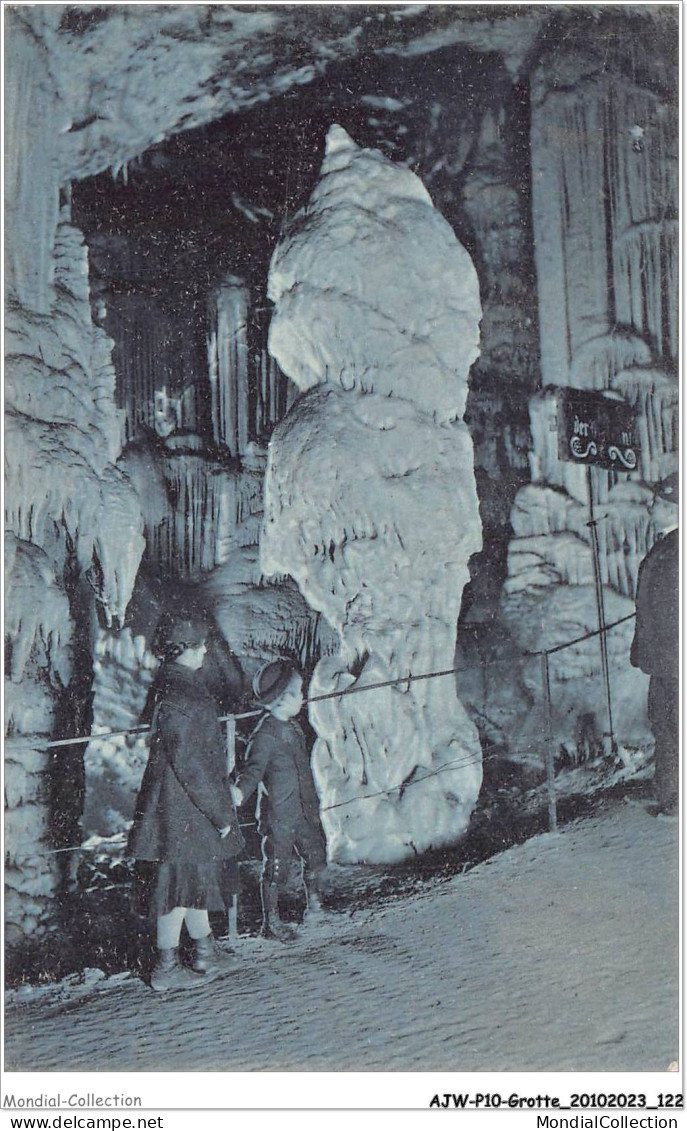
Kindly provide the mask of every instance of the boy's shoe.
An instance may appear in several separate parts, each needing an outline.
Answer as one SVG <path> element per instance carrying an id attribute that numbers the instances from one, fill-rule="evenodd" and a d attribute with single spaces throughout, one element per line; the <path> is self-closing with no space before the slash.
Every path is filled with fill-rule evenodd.
<path id="1" fill-rule="evenodd" d="M 180 964 L 177 948 L 158 949 L 156 963 L 150 978 L 150 987 L 157 992 L 161 992 L 193 988 L 201 985 L 202 981 L 198 974 Z"/>
<path id="2" fill-rule="evenodd" d="M 195 940 L 194 945 L 194 954 L 191 969 L 197 974 L 204 976 L 216 976 L 233 971 L 238 968 L 239 964 L 234 953 L 221 947 L 213 935 L 210 934 L 201 939 Z"/>
<path id="3" fill-rule="evenodd" d="M 678 820 L 678 814 L 675 812 L 667 812 L 661 811 L 656 815 L 658 821 L 665 822 L 672 824 L 677 824 Z"/>
<path id="4" fill-rule="evenodd" d="M 264 937 L 273 938 L 283 943 L 294 941 L 296 934 L 295 930 L 286 924 L 280 919 L 278 907 L 278 890 L 276 884 L 269 884 L 263 883 L 261 890 L 263 913 L 262 933 Z"/>
<path id="5" fill-rule="evenodd" d="M 294 941 L 296 937 L 296 931 L 278 918 L 271 918 L 267 923 L 263 924 L 262 933 L 264 937 L 271 938 L 283 943 L 288 943 Z"/>
<path id="6" fill-rule="evenodd" d="M 322 906 L 319 895 L 311 893 L 308 898 L 308 903 L 303 916 L 303 926 L 316 926 L 321 924 L 326 921 L 328 917 L 328 913 Z"/>

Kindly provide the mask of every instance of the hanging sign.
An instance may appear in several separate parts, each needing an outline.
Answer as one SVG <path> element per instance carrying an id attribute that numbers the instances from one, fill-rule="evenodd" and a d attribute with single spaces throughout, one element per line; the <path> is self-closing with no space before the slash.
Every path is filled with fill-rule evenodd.
<path id="1" fill-rule="evenodd" d="M 612 398 L 599 391 L 571 388 L 562 388 L 557 391 L 558 453 L 561 460 L 629 472 L 636 470 L 638 462 L 639 444 L 634 409 L 625 402 Z"/>

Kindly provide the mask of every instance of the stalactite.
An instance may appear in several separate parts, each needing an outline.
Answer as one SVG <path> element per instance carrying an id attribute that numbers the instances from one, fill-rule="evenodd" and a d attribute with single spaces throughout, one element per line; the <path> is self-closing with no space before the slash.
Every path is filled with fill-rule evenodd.
<path id="1" fill-rule="evenodd" d="M 549 486 L 528 485 L 518 493 L 511 514 L 511 520 L 514 536 L 518 538 L 556 534 L 567 530 L 577 533 L 582 533 L 587 516 L 584 506 L 562 490 L 555 490 Z"/>
<path id="2" fill-rule="evenodd" d="M 112 467 L 105 470 L 100 481 L 100 494 L 97 529 L 93 537 L 93 550 L 102 574 L 102 583 L 97 593 L 109 625 L 115 621 L 123 625 L 145 545 L 140 504 L 129 478 L 118 468 Z"/>
<path id="3" fill-rule="evenodd" d="M 254 359 L 253 381 L 257 391 L 255 406 L 255 436 L 260 440 L 270 435 L 274 427 L 289 408 L 299 394 L 297 387 L 285 377 L 274 359 L 268 352 L 266 346 L 261 345 Z"/>
<path id="4" fill-rule="evenodd" d="M 258 391 L 259 389 L 256 405 L 255 434 L 258 436 L 264 435 L 264 431 L 267 418 L 267 394 L 268 390 L 267 379 L 267 353 L 266 349 L 261 349 L 259 355 L 258 374 L 259 372 Z"/>
<path id="5" fill-rule="evenodd" d="M 279 410 L 279 369 L 277 363 L 270 354 L 268 362 L 269 386 L 269 423 L 273 426 L 280 418 L 281 414 Z"/>
<path id="6" fill-rule="evenodd" d="M 532 116 L 531 123 L 532 210 L 535 227 L 534 253 L 537 273 L 542 384 L 564 384 L 570 361 L 570 346 L 567 326 L 565 246 L 563 235 L 564 216 L 560 198 L 559 118 L 560 110 L 555 96 L 548 91 L 546 68 L 542 64 L 534 71 L 531 81 Z"/>
<path id="7" fill-rule="evenodd" d="M 132 293 L 110 295 L 107 300 L 106 328 L 117 344 L 114 354 L 119 402 L 125 411 L 127 440 L 132 440 L 140 434 L 142 425 L 156 431 L 156 396 L 163 391 L 170 406 L 176 405 L 171 427 L 193 427 L 193 420 L 182 419 L 180 393 L 188 379 L 188 372 L 183 360 L 183 333 L 178 319 L 169 315 L 151 295 Z"/>
<path id="8" fill-rule="evenodd" d="M 648 368 L 636 367 L 619 372 L 614 379 L 613 385 L 636 410 L 640 449 L 639 458 L 643 482 L 650 483 L 658 481 L 674 469 L 678 447 L 679 415 L 679 392 L 677 380 L 664 371 Z"/>
<path id="9" fill-rule="evenodd" d="M 677 163 L 674 148 L 675 128 L 673 110 L 654 95 L 615 75 L 588 81 L 581 79 L 573 90 L 547 93 L 543 71 L 535 84 L 532 134 L 535 201 L 535 225 L 547 242 L 538 251 L 540 282 L 542 349 L 545 383 L 576 384 L 584 369 L 580 354 L 594 340 L 619 326 L 643 336 L 655 357 L 675 357 L 677 342 Z M 558 341 L 564 331 L 567 337 L 567 353 L 572 369 L 561 363 L 562 349 L 553 347 L 549 337 Z M 557 245 L 560 263 L 555 275 L 550 274 Z"/>
<path id="10" fill-rule="evenodd" d="M 636 334 L 617 331 L 591 338 L 578 350 L 570 366 L 570 383 L 573 387 L 606 390 L 613 387 L 616 374 L 631 366 L 650 365 L 652 354 L 650 345 Z"/>
<path id="11" fill-rule="evenodd" d="M 111 526 L 114 530 L 122 506 L 128 507 L 126 520 L 114 536 L 120 550 L 132 553 L 126 570 L 135 572 L 142 548 L 137 510 L 130 499 L 124 504 L 125 487 L 121 483 L 114 498 L 111 493 L 112 462 L 117 456 L 120 423 L 113 402 L 114 372 L 109 355 L 112 343 L 91 320 L 87 253 L 81 232 L 62 222 L 56 234 L 55 257 L 56 299 L 50 318 L 35 316 L 30 326 L 12 316 L 8 320 L 6 454 L 7 479 L 6 524 L 18 537 L 52 550 L 55 525 L 63 523 L 74 545 L 82 570 L 90 569 L 96 540 L 100 539 L 104 572 L 103 584 L 113 615 L 122 616 L 133 585 L 132 575 L 124 582 L 119 568 L 109 553 L 107 509 L 116 497 Z"/>
<path id="12" fill-rule="evenodd" d="M 242 280 L 231 278 L 213 292 L 210 301 L 210 327 L 208 344 L 213 402 L 213 420 L 218 440 L 226 445 L 234 456 L 240 456 L 245 450 L 249 437 L 249 363 L 247 339 L 248 291 Z"/>
<path id="13" fill-rule="evenodd" d="M 208 375 L 210 392 L 212 435 L 213 441 L 217 444 L 220 440 L 219 386 L 219 369 L 217 339 L 217 331 L 213 329 L 207 334 L 206 345 Z"/>
<path id="14" fill-rule="evenodd" d="M 251 659 L 256 668 L 270 657 L 291 657 L 303 671 L 310 672 L 322 655 L 332 654 L 336 649 L 335 636 L 305 604 L 293 583 L 264 584 L 251 603 L 252 624 L 241 617 L 233 616 L 228 602 L 215 611 L 228 639 L 234 643 L 240 640 L 241 654 L 250 666 Z"/>
<path id="15" fill-rule="evenodd" d="M 59 209 L 60 171 L 58 157 L 58 143 L 62 126 L 56 89 L 51 80 L 47 53 L 34 36 L 27 31 L 19 14 L 9 8 L 6 13 L 5 142 L 5 190 L 7 206 L 5 229 L 5 255 L 6 281 L 24 307 L 35 312 L 48 313 L 54 296 L 53 288 L 54 270 L 53 249 Z"/>
<path id="16" fill-rule="evenodd" d="M 616 307 L 618 320 L 631 325 L 638 331 L 646 334 L 653 344 L 657 356 L 676 357 L 678 305 L 673 301 L 679 261 L 679 243 L 677 221 L 651 220 L 627 229 L 614 243 L 614 277 L 617 281 L 617 300 Z M 667 340 L 664 340 L 664 325 L 668 330 Z"/>
<path id="17" fill-rule="evenodd" d="M 606 277 L 606 227 L 603 206 L 604 137 L 601 127 L 601 106 L 597 91 L 577 94 L 562 100 L 562 112 L 559 118 L 561 133 L 566 142 L 560 146 L 560 196 L 558 205 L 563 211 L 563 236 L 565 249 L 566 299 L 571 357 L 591 338 L 608 329 L 608 305 Z"/>
<path id="18" fill-rule="evenodd" d="M 163 495 L 158 492 L 156 505 L 147 513 L 146 522 L 148 530 L 157 532 L 148 548 L 149 558 L 165 575 L 195 580 L 222 562 L 225 552 L 224 545 L 231 538 L 244 498 L 236 473 L 224 471 L 200 454 L 178 453 L 164 459 L 163 476 L 168 489 Z"/>
<path id="19" fill-rule="evenodd" d="M 653 533 L 649 512 L 652 496 L 650 490 L 635 481 L 627 480 L 616 485 L 609 493 L 608 507 L 598 528 L 603 581 L 622 594 L 633 599 L 635 593 L 636 581 L 640 563 L 653 542 Z"/>
<path id="20" fill-rule="evenodd" d="M 576 77 L 572 66 L 561 91 L 555 61 L 545 60 L 533 80 L 532 147 L 535 248 L 539 288 L 543 384 L 618 391 L 636 410 L 642 481 L 650 484 L 675 469 L 677 457 L 677 383 L 671 373 L 677 338 L 677 166 L 673 150 L 676 133 L 673 109 L 610 68 L 595 76 L 581 63 Z M 530 401 L 532 486 L 519 493 L 512 515 L 515 536 L 509 551 L 509 573 L 504 589 L 503 616 L 523 646 L 538 633 L 538 648 L 595 627 L 594 594 L 581 563 L 591 563 L 585 468 L 559 458 L 554 396 L 545 391 Z M 650 489 L 633 478 L 592 467 L 591 479 L 596 512 L 606 621 L 632 604 L 639 565 L 655 535 L 649 517 Z M 581 704 L 606 717 L 599 689 L 598 646 L 559 653 L 551 670 L 558 738 L 565 741 Z M 638 738 L 646 727 L 643 678 L 629 666 L 629 633 L 623 629 L 610 635 L 609 648 L 624 676 L 613 692 L 621 700 L 619 737 Z M 529 677 L 536 695 L 537 672 Z"/>

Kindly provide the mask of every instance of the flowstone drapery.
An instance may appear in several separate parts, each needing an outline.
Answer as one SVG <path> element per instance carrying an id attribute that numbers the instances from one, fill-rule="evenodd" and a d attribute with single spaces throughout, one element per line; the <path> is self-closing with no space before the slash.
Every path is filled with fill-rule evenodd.
<path id="1" fill-rule="evenodd" d="M 562 64 L 553 50 L 534 75 L 532 125 L 533 214 L 538 281 L 543 390 L 530 400 L 532 483 L 520 490 L 511 517 L 513 531 L 502 608 L 503 619 L 522 648 L 554 646 L 597 629 L 586 468 L 559 459 L 554 397 L 548 387 L 559 385 L 606 391 L 627 401 L 636 413 L 640 463 L 634 475 L 591 468 L 592 486 L 596 506 L 606 623 L 632 615 L 638 566 L 657 535 L 650 516 L 651 485 L 677 468 L 678 423 L 677 336 L 677 165 L 674 145 L 676 104 L 603 65 L 596 74 L 580 58 Z M 591 640 L 552 656 L 553 722 L 557 744 L 574 750 L 581 719 L 595 717 L 599 735 L 608 725 L 598 644 Z M 646 745 L 646 676 L 630 666 L 631 620 L 607 634 L 615 736 L 627 748 Z M 535 697 L 542 693 L 538 660 L 531 661 L 524 678 Z"/>
<path id="2" fill-rule="evenodd" d="M 339 126 L 330 128 L 320 181 L 287 239 L 276 249 L 268 283 L 275 308 L 269 347 L 281 367 L 305 393 L 273 434 L 268 465 L 261 559 L 265 574 L 291 574 L 311 607 L 319 611 L 339 635 L 339 652 L 320 661 L 310 685 L 311 696 L 452 666 L 456 624 L 470 555 L 482 547 L 471 438 L 463 421 L 469 367 L 478 355 L 479 289 L 472 261 L 415 176 L 372 150 L 360 150 Z M 457 838 L 465 828 L 481 784 L 481 754 L 476 731 L 457 698 L 452 678 L 440 678 L 312 704 L 309 714 L 318 736 L 312 758 L 331 858 L 340 861 L 392 862 Z"/>

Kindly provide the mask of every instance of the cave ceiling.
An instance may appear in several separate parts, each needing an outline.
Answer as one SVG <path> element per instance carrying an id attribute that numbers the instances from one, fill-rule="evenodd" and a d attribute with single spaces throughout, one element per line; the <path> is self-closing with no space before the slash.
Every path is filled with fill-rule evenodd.
<path id="1" fill-rule="evenodd" d="M 515 75 L 546 17 L 541 10 L 448 5 L 350 6 L 336 5 L 179 5 L 31 6 L 15 9 L 16 18 L 26 21 L 46 48 L 49 68 L 62 99 L 64 130 L 61 161 L 65 179 L 79 179 L 109 168 L 117 169 L 166 137 L 256 105 L 317 79 L 334 63 L 377 56 L 418 57 L 449 46 L 465 46 L 478 51 L 499 51 Z"/>
<path id="2" fill-rule="evenodd" d="M 283 233 L 284 220 L 306 201 L 316 180 L 328 125 L 337 120 L 362 144 L 374 146 L 425 175 L 434 162 L 434 133 L 469 139 L 445 160 L 438 178 L 456 178 L 477 125 L 485 69 L 493 76 L 495 92 L 514 77 L 542 27 L 543 15 L 535 9 L 524 15 L 511 8 L 412 5 L 393 7 L 319 5 L 310 7 L 181 5 L 140 8 L 67 6 L 40 27 L 50 46 L 69 119 L 64 131 L 63 168 L 74 185 L 74 219 L 88 236 L 94 268 L 128 286 L 160 292 L 177 283 L 206 290 L 215 277 L 232 272 L 263 282 L 271 249 Z M 447 92 L 462 92 L 451 112 L 439 124 L 435 110 Z"/>
<path id="3" fill-rule="evenodd" d="M 446 212 L 459 199 L 461 170 L 474 145 L 486 104 L 498 105 L 512 82 L 499 53 L 446 47 L 433 53 L 399 58 L 387 55 L 333 64 L 327 73 L 266 102 L 181 133 L 150 147 L 113 178 L 110 170 L 73 185 L 73 218 L 88 235 L 94 264 L 107 260 L 109 273 L 138 287 L 160 288 L 176 280 L 186 286 L 193 279 L 206 290 L 214 275 L 236 273 L 262 284 L 272 248 L 283 234 L 287 218 L 305 204 L 315 184 L 324 153 L 324 138 L 333 120 L 339 123 L 362 145 L 376 148 L 429 179 Z M 487 72 L 491 79 L 486 95 L 482 78 Z"/>
<path id="4" fill-rule="evenodd" d="M 12 17 L 24 22 L 45 49 L 46 75 L 59 94 L 61 127 L 59 159 L 63 184 L 75 184 L 75 220 L 87 234 L 96 267 L 105 236 L 107 272 L 144 289 L 197 280 L 200 291 L 220 273 L 236 272 L 260 281 L 286 218 L 306 201 L 316 179 L 328 125 L 338 120 L 360 144 L 374 146 L 420 173 L 447 218 L 469 246 L 469 234 L 459 230 L 460 206 L 452 216 L 451 199 L 460 193 L 459 177 L 487 102 L 499 99 L 505 85 L 525 81 L 532 59 L 543 47 L 573 34 L 580 23 L 593 24 L 604 60 L 614 42 L 628 43 L 627 27 L 615 38 L 608 4 L 581 10 L 564 5 L 264 5 L 186 4 L 148 5 L 38 5 L 14 8 Z M 619 18 L 651 19 L 651 10 L 619 5 Z M 666 27 L 666 7 L 651 31 Z M 664 54 L 657 40 L 656 58 Z"/>
<path id="5" fill-rule="evenodd" d="M 46 50 L 47 67 L 62 99 L 63 129 L 61 164 L 65 179 L 80 179 L 108 168 L 117 169 L 167 137 L 261 103 L 318 79 L 334 64 L 377 57 L 416 58 L 452 47 L 499 53 L 513 79 L 519 74 L 539 37 L 554 39 L 560 34 L 560 20 L 576 20 L 580 14 L 566 5 L 494 6 L 453 4 L 361 5 L 243 5 L 183 4 L 157 5 L 29 5 L 13 9 L 13 18 L 24 22 Z M 652 35 L 666 22 L 667 7 L 651 10 L 618 4 L 621 13 L 652 21 Z M 582 13 L 587 21 L 603 21 L 612 5 L 599 5 Z"/>

